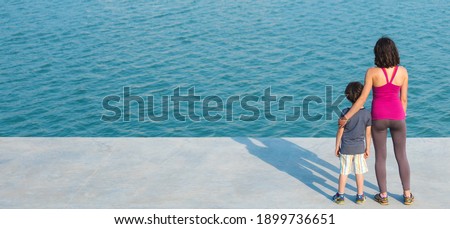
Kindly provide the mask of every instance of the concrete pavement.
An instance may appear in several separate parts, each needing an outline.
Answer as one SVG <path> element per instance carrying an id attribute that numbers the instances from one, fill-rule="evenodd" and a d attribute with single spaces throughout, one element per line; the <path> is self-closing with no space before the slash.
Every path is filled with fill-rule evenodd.
<path id="1" fill-rule="evenodd" d="M 339 166 L 338 160 L 333 154 L 335 138 L 249 138 L 245 137 L 201 138 L 27 138 L 0 138 L 0 208 L 94 208 L 98 209 L 113 208 L 206 208 L 235 209 L 252 208 L 339 209 L 368 208 L 372 209 L 387 208 L 412 208 L 429 209 L 450 207 L 449 185 L 450 169 L 450 138 L 408 138 L 407 143 L 408 157 L 410 162 L 412 191 L 417 201 L 411 206 L 405 206 L 401 203 L 402 190 L 391 143 L 388 139 L 388 187 L 390 194 L 390 205 L 382 206 L 371 199 L 378 191 L 374 169 L 374 150 L 368 161 L 370 171 L 366 175 L 365 190 L 368 200 L 362 205 L 358 205 L 353 201 L 356 190 L 354 175 L 347 182 L 346 201 L 345 205 L 336 205 L 330 199 L 337 189 Z"/>

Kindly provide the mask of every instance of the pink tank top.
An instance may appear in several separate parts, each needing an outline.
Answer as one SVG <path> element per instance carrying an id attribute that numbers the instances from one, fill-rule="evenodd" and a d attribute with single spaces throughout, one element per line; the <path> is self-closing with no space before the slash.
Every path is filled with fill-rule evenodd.
<path id="1" fill-rule="evenodd" d="M 394 120 L 405 120 L 405 114 L 400 98 L 400 91 L 401 87 L 393 84 L 392 83 L 397 72 L 399 66 L 395 66 L 392 77 L 390 81 L 388 79 L 388 75 L 385 69 L 383 67 L 382 69 L 386 79 L 386 84 L 382 86 L 377 87 L 373 87 L 372 113 L 372 119 L 375 120 L 387 119 Z"/>

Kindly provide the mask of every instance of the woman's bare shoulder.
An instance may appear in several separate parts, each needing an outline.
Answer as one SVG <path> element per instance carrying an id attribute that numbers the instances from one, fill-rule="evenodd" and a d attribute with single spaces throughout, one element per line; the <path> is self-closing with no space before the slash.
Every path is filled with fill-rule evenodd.
<path id="1" fill-rule="evenodd" d="M 408 73 L 406 68 L 402 66 L 399 66 L 397 71 L 397 75 L 399 75 L 402 81 L 403 81 L 403 80 L 408 78 Z"/>
<path id="2" fill-rule="evenodd" d="M 367 70 L 366 75 L 368 76 L 372 76 L 378 74 L 380 70 L 380 68 L 376 67 L 369 67 Z"/>
<path id="3" fill-rule="evenodd" d="M 398 69 L 399 72 L 403 73 L 407 73 L 407 69 L 403 66 L 399 66 Z"/>

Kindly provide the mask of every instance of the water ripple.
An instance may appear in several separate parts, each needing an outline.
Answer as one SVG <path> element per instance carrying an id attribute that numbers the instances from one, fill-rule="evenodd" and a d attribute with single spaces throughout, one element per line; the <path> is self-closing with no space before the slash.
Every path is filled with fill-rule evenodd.
<path id="1" fill-rule="evenodd" d="M 131 87 L 133 93 L 143 96 L 154 96 L 170 95 L 176 87 L 193 87 L 200 96 L 217 95 L 225 98 L 235 95 L 262 95 L 265 88 L 271 87 L 274 95 L 294 95 L 298 106 L 307 95 L 315 95 L 325 100 L 325 85 L 333 85 L 334 99 L 342 92 L 347 82 L 356 80 L 363 81 L 365 70 L 373 64 L 372 48 L 377 38 L 383 35 L 391 35 L 399 47 L 403 65 L 408 68 L 410 77 L 410 92 L 408 118 L 408 137 L 450 136 L 450 127 L 446 123 L 450 114 L 449 106 L 432 106 L 432 100 L 444 105 L 450 97 L 447 73 L 450 69 L 448 62 L 450 53 L 448 3 L 444 1 L 431 1 L 417 0 L 405 2 L 379 1 L 375 4 L 364 4 L 357 1 L 291 1 L 285 0 L 267 1 L 164 0 L 148 1 L 67 1 L 7 1 L 0 6 L 0 96 L 0 136 L 256 136 L 292 136 L 315 137 L 334 136 L 336 115 L 330 120 L 307 121 L 303 116 L 295 122 L 269 121 L 262 118 L 252 122 L 239 121 L 239 109 L 231 123 L 224 120 L 216 122 L 177 121 L 173 118 L 164 122 L 137 122 L 135 105 L 132 122 L 102 122 L 99 117 L 106 112 L 101 106 L 104 96 L 122 94 L 123 87 Z M 326 104 L 317 104 L 311 112 L 323 112 Z M 431 117 L 423 124 L 423 116 Z M 344 102 L 340 108 L 350 105 Z"/>

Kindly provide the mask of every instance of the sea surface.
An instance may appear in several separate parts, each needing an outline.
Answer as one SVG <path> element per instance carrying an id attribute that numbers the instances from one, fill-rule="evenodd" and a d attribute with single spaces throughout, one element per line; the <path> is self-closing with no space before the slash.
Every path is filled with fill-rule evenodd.
<path id="1" fill-rule="evenodd" d="M 450 137 L 450 1 L 419 0 L 404 1 L 308 0 L 304 1 L 284 0 L 157 0 L 147 1 L 99 0 L 57 0 L 37 1 L 0 0 L 0 136 L 120 137 L 239 136 L 269 137 L 331 137 L 335 135 L 339 110 L 351 105 L 341 97 L 346 85 L 350 80 L 363 82 L 366 69 L 373 66 L 373 46 L 379 37 L 386 35 L 396 41 L 401 57 L 401 63 L 409 72 L 409 95 L 407 119 L 408 137 Z M 164 97 L 167 102 L 167 118 L 151 119 L 151 112 L 157 117 L 164 109 Z M 365 105 L 368 110 L 372 104 L 370 97 Z"/>

